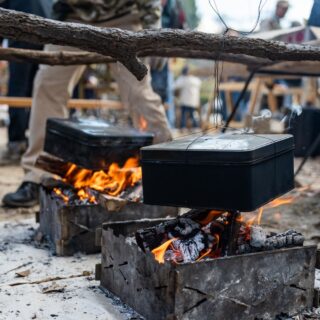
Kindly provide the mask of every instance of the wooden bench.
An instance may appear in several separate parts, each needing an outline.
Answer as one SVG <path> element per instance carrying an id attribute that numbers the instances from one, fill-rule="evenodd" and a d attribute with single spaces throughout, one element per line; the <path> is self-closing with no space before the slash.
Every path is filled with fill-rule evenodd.
<path id="1" fill-rule="evenodd" d="M 123 105 L 120 101 L 105 100 L 101 100 L 95 99 L 97 100 L 75 99 L 70 99 L 68 102 L 68 107 L 78 109 L 94 109 L 105 108 L 109 109 L 118 110 L 123 109 Z M 0 105 L 8 105 L 11 107 L 19 108 L 26 107 L 31 107 L 32 103 L 32 98 L 20 97 L 0 97 Z"/>

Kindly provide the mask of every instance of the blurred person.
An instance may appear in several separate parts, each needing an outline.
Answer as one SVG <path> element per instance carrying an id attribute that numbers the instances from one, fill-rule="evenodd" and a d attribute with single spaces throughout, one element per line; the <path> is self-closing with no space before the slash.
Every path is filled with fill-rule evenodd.
<path id="1" fill-rule="evenodd" d="M 285 0 L 279 0 L 277 2 L 274 14 L 269 18 L 262 20 L 260 24 L 260 31 L 268 31 L 282 29 L 281 24 L 281 19 L 283 19 L 286 15 L 288 11 L 289 7 L 289 2 Z"/>
<path id="2" fill-rule="evenodd" d="M 275 12 L 272 17 L 268 19 L 262 20 L 260 24 L 260 31 L 267 31 L 278 30 L 282 29 L 281 21 L 286 15 L 290 7 L 289 2 L 290 1 L 282 0 L 277 1 Z M 301 86 L 301 79 L 279 79 L 272 82 L 274 83 L 270 85 L 270 89 L 272 89 L 274 84 L 279 85 L 285 88 L 292 87 L 297 87 Z M 278 110 L 282 107 L 290 108 L 293 102 L 292 95 L 286 94 L 287 95 L 277 97 Z M 292 28 L 296 23 L 297 22 L 292 22 Z"/>
<path id="3" fill-rule="evenodd" d="M 166 114 L 171 128 L 175 127 L 175 108 L 174 103 L 173 80 L 173 75 L 170 69 L 170 63 L 168 62 L 163 66 L 158 66 L 151 63 L 151 68 L 152 86 L 155 92 L 159 94 L 166 109 Z M 181 16 L 180 12 L 181 10 L 176 0 L 161 0 L 162 8 L 162 28 L 175 28 L 182 29 L 185 22 L 184 16 Z"/>
<path id="4" fill-rule="evenodd" d="M 308 26 L 315 26 L 320 27 L 320 0 L 314 0 L 314 2 L 311 11 L 310 16 L 308 20 Z"/>
<path id="5" fill-rule="evenodd" d="M 320 106 L 320 100 L 318 96 L 319 78 L 311 77 L 304 77 L 303 80 L 303 93 L 301 99 L 302 105 L 305 106 Z M 320 0 L 314 0 L 314 1 L 310 14 L 307 24 L 309 26 L 311 26 L 320 27 Z"/>
<path id="6" fill-rule="evenodd" d="M 22 159 L 22 165 L 25 172 L 23 182 L 16 192 L 5 195 L 2 201 L 5 205 L 13 207 L 29 207 L 38 203 L 39 185 L 43 172 L 35 168 L 35 161 L 43 149 L 44 143 L 46 120 L 51 117 L 62 118 L 68 116 L 67 102 L 86 67 L 82 66 L 53 66 L 41 65 L 35 79 L 33 94 L 33 102 L 29 125 L 30 135 L 28 148 Z M 103 0 L 56 0 L 53 6 L 53 18 L 64 21 L 81 22 L 102 27 L 115 27 L 133 31 L 138 31 L 144 28 L 159 28 L 161 24 L 161 5 L 159 0 L 123 0 L 119 1 Z M 140 82 L 120 62 L 110 65 L 114 76 L 118 83 L 122 102 L 129 110 L 134 126 L 138 128 L 142 115 L 148 124 L 147 130 L 155 134 L 154 143 L 171 140 L 171 134 L 160 97 L 152 90 L 150 73 Z M 48 44 L 44 47 L 46 51 L 82 51 L 75 48 Z"/>
<path id="7" fill-rule="evenodd" d="M 0 165 L 17 164 L 19 163 L 22 155 L 27 149 L 27 140 L 26 133 L 28 126 L 30 108 L 15 108 L 9 106 L 9 115 L 8 138 L 7 148 L 0 153 Z M 38 68 L 38 64 L 28 63 L 23 63 L 9 62 L 9 68 L 8 97 L 31 97 L 32 93 L 33 81 Z M 52 0 L 0 0 L 0 7 L 8 9 L 30 13 L 49 18 L 52 5 Z M 38 50 L 42 50 L 44 46 L 13 40 L 8 40 L 8 46 L 14 48 Z"/>
<path id="8" fill-rule="evenodd" d="M 198 127 L 198 124 L 196 120 L 194 115 L 195 111 L 199 108 L 200 102 L 200 98 L 201 80 L 193 75 L 190 75 L 188 66 L 185 66 L 182 71 L 181 77 L 178 77 L 174 84 L 174 89 L 179 91 L 178 98 L 179 96 L 179 102 L 181 109 L 181 129 L 186 128 L 187 120 L 189 116 L 191 120 L 193 127 Z"/>

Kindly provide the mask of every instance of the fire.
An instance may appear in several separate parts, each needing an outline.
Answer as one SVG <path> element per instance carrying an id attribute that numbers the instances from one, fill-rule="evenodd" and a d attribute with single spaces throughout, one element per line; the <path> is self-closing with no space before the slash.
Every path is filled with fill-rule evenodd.
<path id="1" fill-rule="evenodd" d="M 140 114 L 139 123 L 139 127 L 141 131 L 146 131 L 148 126 L 148 124 L 145 118 L 141 115 Z"/>
<path id="2" fill-rule="evenodd" d="M 154 253 L 155 258 L 159 263 L 163 264 L 165 262 L 164 257 L 165 254 L 167 250 L 172 243 L 174 241 L 178 239 L 174 238 L 169 240 L 168 240 L 158 247 L 152 250 L 153 255 Z"/>
<path id="3" fill-rule="evenodd" d="M 81 197 L 93 200 L 92 196 L 85 191 L 85 187 L 108 194 L 112 196 L 117 196 L 128 187 L 133 186 L 142 179 L 142 171 L 137 158 L 129 158 L 121 168 L 116 162 L 111 164 L 107 172 L 102 170 L 96 171 L 80 168 L 73 164 L 70 167 L 64 178 L 64 181 L 74 186 L 78 190 L 78 196 Z"/>
<path id="4" fill-rule="evenodd" d="M 261 223 L 263 213 L 265 209 L 273 208 L 284 205 L 292 203 L 296 198 L 297 197 L 291 196 L 287 197 L 277 198 L 268 204 L 258 209 L 258 213 L 254 216 L 250 218 L 246 221 L 246 224 L 249 228 L 254 224 L 260 225 Z M 242 220 L 237 222 L 243 222 L 244 220 L 242 214 L 239 219 L 241 219 Z"/>
<path id="5" fill-rule="evenodd" d="M 283 205 L 292 203 L 292 202 L 297 198 L 292 196 L 292 197 L 279 198 L 274 200 L 268 204 L 267 203 L 266 208 L 273 208 Z"/>
<path id="6" fill-rule="evenodd" d="M 62 191 L 58 188 L 54 188 L 53 190 L 56 194 L 62 198 L 65 203 L 68 203 L 69 199 L 66 195 L 64 195 Z"/>
<path id="7" fill-rule="evenodd" d="M 89 199 L 89 201 L 92 203 L 96 203 L 96 198 L 92 195 L 91 195 L 83 189 L 80 189 L 77 193 L 78 197 L 82 200 Z"/>
<path id="8" fill-rule="evenodd" d="M 232 216 L 230 212 L 226 212 L 214 210 L 208 211 L 205 217 L 201 214 L 194 219 L 195 227 L 192 223 L 180 221 L 177 228 L 173 234 L 177 238 L 166 240 L 171 237 L 170 231 L 166 231 L 162 244 L 151 251 L 154 255 L 156 260 L 162 264 L 167 261 L 178 264 L 199 261 L 206 259 L 212 259 L 220 257 L 226 253 L 226 240 L 224 236 L 226 232 L 232 228 L 231 223 L 233 224 L 235 218 L 239 228 L 236 241 L 238 246 L 238 251 L 243 250 L 242 246 L 250 245 L 252 230 L 264 230 L 260 227 L 256 226 L 261 224 L 264 209 L 269 208 L 274 208 L 283 205 L 292 203 L 297 198 L 292 196 L 279 198 L 260 208 L 255 212 L 242 215 L 239 214 Z M 177 234 L 177 230 L 181 230 L 181 228 L 185 228 L 184 233 L 180 231 L 181 237 Z M 276 217 L 281 218 L 279 212 Z"/>
<path id="9" fill-rule="evenodd" d="M 196 260 L 197 262 L 201 260 L 205 257 L 209 255 L 211 253 L 212 249 L 209 249 Z"/>
<path id="10" fill-rule="evenodd" d="M 257 220 L 257 224 L 260 225 L 261 223 L 262 216 L 264 209 L 264 207 L 261 207 L 258 212 Z"/>

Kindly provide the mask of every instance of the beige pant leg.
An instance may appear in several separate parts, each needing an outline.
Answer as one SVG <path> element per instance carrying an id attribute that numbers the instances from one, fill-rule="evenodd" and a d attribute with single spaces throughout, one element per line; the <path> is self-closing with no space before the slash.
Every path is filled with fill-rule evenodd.
<path id="1" fill-rule="evenodd" d="M 134 127 L 139 129 L 142 122 L 146 121 L 146 130 L 155 134 L 154 143 L 164 142 L 172 139 L 171 133 L 169 127 L 164 108 L 162 104 L 161 99 L 153 90 L 151 86 L 151 82 L 150 71 L 148 74 L 142 81 L 138 81 L 121 63 L 116 63 L 111 66 L 112 72 L 119 86 L 121 99 L 124 106 L 128 108 L 133 121 Z"/>
<path id="2" fill-rule="evenodd" d="M 68 117 L 67 102 L 82 74 L 86 66 L 53 66 L 41 65 L 34 80 L 33 99 L 29 124 L 29 146 L 22 158 L 22 166 L 25 171 L 24 181 L 28 181 L 38 183 L 40 182 L 43 171 L 36 169 L 34 165 L 37 158 L 43 149 L 44 143 L 46 122 L 48 118 L 54 117 L 59 118 Z M 53 45 L 47 45 L 45 48 L 46 51 L 79 51 L 78 49 Z"/>

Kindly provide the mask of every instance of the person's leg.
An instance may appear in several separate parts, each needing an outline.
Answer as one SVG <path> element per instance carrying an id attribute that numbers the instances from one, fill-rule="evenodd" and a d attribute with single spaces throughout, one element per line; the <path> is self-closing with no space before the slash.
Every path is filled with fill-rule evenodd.
<path id="1" fill-rule="evenodd" d="M 3 199 L 3 204 L 11 206 L 32 206 L 38 202 L 37 191 L 38 193 L 37 184 L 41 181 L 42 171 L 35 168 L 35 161 L 43 149 L 45 133 L 46 122 L 48 118 L 53 117 L 60 118 L 67 117 L 68 113 L 66 105 L 75 85 L 79 80 L 81 75 L 86 66 L 40 66 L 34 82 L 33 97 L 33 106 L 32 104 L 29 126 L 29 145 L 27 150 L 22 159 L 22 165 L 25 171 L 24 182 L 15 193 L 8 193 Z M 48 45 L 45 50 L 52 51 L 62 50 L 79 51 L 76 49 L 52 45 Z"/>
<path id="2" fill-rule="evenodd" d="M 26 151 L 27 145 L 27 138 L 25 134 L 28 126 L 30 108 L 21 108 L 9 107 L 8 113 L 9 115 L 8 138 L 7 147 L 1 151 L 0 158 L 0 165 L 19 164 L 22 154 Z M 31 89 L 37 66 L 33 64 L 15 63 L 9 63 L 9 70 L 8 97 L 31 97 Z"/>
<path id="3" fill-rule="evenodd" d="M 29 127 L 29 146 L 22 158 L 22 166 L 25 171 L 24 181 L 39 183 L 41 179 L 41 172 L 34 167 L 35 161 L 43 149 L 44 143 L 46 123 L 48 118 L 66 118 L 68 115 L 67 102 L 72 93 L 75 86 L 79 80 L 86 66 L 49 66 L 41 65 L 38 71 L 34 82 L 33 97 L 33 101 L 30 118 Z M 45 47 L 47 51 L 57 51 L 59 50 L 80 51 L 73 48 L 53 45 L 49 45 Z"/>
<path id="4" fill-rule="evenodd" d="M 196 112 L 195 108 L 191 107 L 188 107 L 189 115 L 192 122 L 192 127 L 194 128 L 198 127 L 197 121 L 195 117 L 195 110 Z"/>
<path id="5" fill-rule="evenodd" d="M 120 63 L 116 63 L 111 66 L 114 75 L 119 86 L 121 99 L 125 107 L 127 107 L 130 113 L 134 127 L 139 129 L 142 117 L 147 122 L 147 126 L 146 130 L 155 134 L 154 143 L 156 143 L 171 140 L 171 134 L 163 105 L 162 104 L 161 99 L 153 90 L 151 86 L 150 72 L 143 80 L 139 81 Z"/>
<path id="6" fill-rule="evenodd" d="M 187 120 L 187 107 L 182 105 L 181 108 L 181 127 L 180 125 L 181 129 L 182 129 L 186 128 Z"/>

